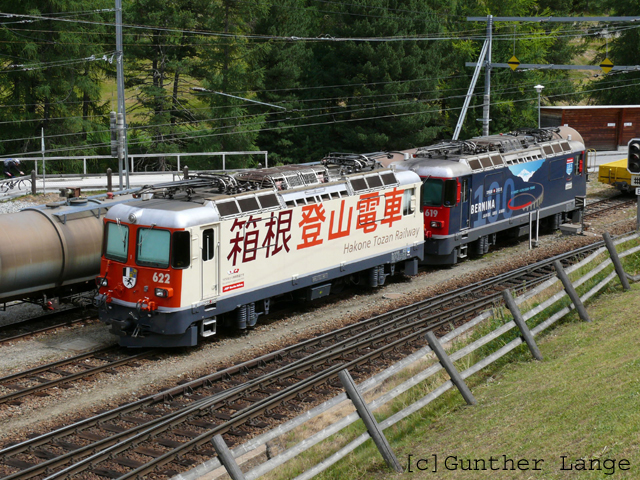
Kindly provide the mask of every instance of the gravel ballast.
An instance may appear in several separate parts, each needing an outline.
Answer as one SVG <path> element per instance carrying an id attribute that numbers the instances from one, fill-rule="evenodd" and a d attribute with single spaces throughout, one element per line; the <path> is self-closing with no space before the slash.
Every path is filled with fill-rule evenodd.
<path id="1" fill-rule="evenodd" d="M 578 247 L 601 239 L 599 232 L 606 230 L 613 234 L 623 233 L 635 228 L 635 220 L 628 220 L 631 214 L 635 215 L 635 206 L 625 212 L 619 212 L 596 224 L 583 236 L 566 237 L 559 234 L 542 236 L 538 249 L 530 250 L 526 241 L 491 252 L 482 259 L 462 262 L 450 268 L 431 269 L 409 280 L 391 283 L 375 290 L 364 290 L 338 302 L 330 297 L 315 307 L 301 305 L 285 318 L 259 325 L 246 335 L 231 335 L 214 339 L 198 348 L 173 351 L 171 355 L 156 361 L 144 361 L 140 367 L 119 371 L 116 375 L 100 374 L 93 382 L 79 382 L 72 388 L 54 392 L 51 396 L 29 399 L 20 405 L 0 405 L 0 444 L 24 438 L 29 434 L 46 432 L 54 426 L 72 422 L 80 416 L 86 416 L 99 409 L 109 408 L 174 385 L 185 378 L 193 378 L 240 361 L 254 357 L 295 341 L 371 316 L 394 307 L 420 300 L 533 262 L 568 249 Z M 94 348 L 114 342 L 106 327 L 98 323 L 90 323 L 1 347 L 0 370 L 4 375 L 47 362 L 74 355 L 85 349 Z"/>

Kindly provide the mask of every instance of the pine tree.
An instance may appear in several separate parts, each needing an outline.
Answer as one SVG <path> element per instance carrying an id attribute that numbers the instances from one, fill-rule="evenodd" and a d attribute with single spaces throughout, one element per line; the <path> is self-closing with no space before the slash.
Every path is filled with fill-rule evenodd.
<path id="1" fill-rule="evenodd" d="M 46 1 L 27 0 L 19 2 L 0 1 L 0 12 L 12 12 L 16 16 L 6 15 L 0 31 L 0 40 L 3 44 L 2 71 L 0 78 L 0 100 L 4 108 L 0 108 L 0 120 L 5 126 L 0 132 L 0 153 L 39 153 L 41 129 L 45 130 L 47 151 L 59 154 L 90 153 L 106 153 L 109 137 L 107 107 L 101 99 L 101 83 L 115 46 L 106 28 L 99 24 L 104 21 L 101 13 L 96 13 L 100 7 L 109 7 L 111 3 L 78 0 Z"/>

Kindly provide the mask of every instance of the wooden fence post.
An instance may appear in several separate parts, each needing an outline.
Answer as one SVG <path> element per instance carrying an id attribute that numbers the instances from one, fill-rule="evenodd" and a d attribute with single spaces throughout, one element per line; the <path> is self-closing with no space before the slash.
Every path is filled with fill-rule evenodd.
<path id="1" fill-rule="evenodd" d="M 542 360 L 543 358 L 539 349 L 522 315 L 518 306 L 513 298 L 509 289 L 505 289 L 502 293 L 507 307 L 510 311 L 514 319 L 514 321 L 519 328 L 525 341 L 529 348 L 533 356 L 537 360 Z"/>
<path id="2" fill-rule="evenodd" d="M 630 290 L 630 286 L 626 275 L 614 244 L 609 232 L 603 233 L 603 238 L 613 264 L 624 290 Z"/>
<path id="3" fill-rule="evenodd" d="M 464 381 L 451 360 L 444 350 L 440 343 L 432 332 L 427 332 L 426 337 L 430 347 L 434 352 L 442 365 L 450 376 L 453 383 L 458 389 L 467 403 L 467 404 L 476 406 L 477 402 L 475 398 Z"/>
<path id="4" fill-rule="evenodd" d="M 586 322 L 592 322 L 574 287 L 559 261 L 557 259 L 554 264 L 557 274 L 561 281 L 563 285 L 565 290 L 570 298 L 578 313 L 581 319 Z"/>
<path id="5" fill-rule="evenodd" d="M 403 469 L 374 417 L 356 386 L 349 372 L 345 369 L 338 373 L 339 378 L 347 393 L 347 395 L 353 403 L 360 417 L 363 421 L 370 435 L 387 464 L 392 469 L 399 473 L 403 473 Z"/>
<path id="6" fill-rule="evenodd" d="M 244 475 L 238 466 L 233 456 L 221 435 L 217 435 L 213 437 L 212 442 L 220 461 L 227 471 L 232 480 L 246 480 Z"/>

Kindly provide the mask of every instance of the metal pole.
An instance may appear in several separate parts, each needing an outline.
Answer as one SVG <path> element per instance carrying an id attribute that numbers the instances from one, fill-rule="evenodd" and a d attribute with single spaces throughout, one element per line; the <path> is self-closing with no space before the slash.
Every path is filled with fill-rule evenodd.
<path id="1" fill-rule="evenodd" d="M 452 138 L 453 140 L 457 140 L 464 122 L 469 105 L 472 98 L 481 69 L 484 64 L 489 43 L 489 39 L 486 39 L 481 50 L 465 99 Z"/>
<path id="2" fill-rule="evenodd" d="M 212 438 L 212 443 L 220 461 L 227 471 L 232 480 L 245 480 L 245 477 L 236 462 L 233 456 L 221 435 L 217 435 Z"/>
<path id="3" fill-rule="evenodd" d="M 43 194 L 47 193 L 46 192 L 46 173 L 45 154 L 45 150 L 44 133 L 44 129 L 42 126 L 41 131 L 41 149 L 42 153 L 43 171 Z"/>
<path id="4" fill-rule="evenodd" d="M 624 290 L 630 290 L 630 285 L 614 244 L 609 233 L 605 232 L 603 235 L 603 238 L 613 264 L 616 272 L 620 280 Z"/>
<path id="5" fill-rule="evenodd" d="M 636 230 L 640 230 L 640 192 L 638 188 L 636 188 L 636 192 L 638 192 L 637 197 L 637 221 Z"/>
<path id="6" fill-rule="evenodd" d="M 222 154 L 222 168 L 224 172 L 226 170 L 225 155 L 226 154 Z"/>
<path id="7" fill-rule="evenodd" d="M 109 168 L 108 167 L 106 171 L 107 183 L 107 191 L 109 192 L 113 192 L 112 179 L 112 170 Z"/>
<path id="8" fill-rule="evenodd" d="M 541 107 L 541 92 L 542 91 L 538 90 L 538 129 L 542 128 L 541 127 L 541 111 L 540 113 Z"/>
<path id="9" fill-rule="evenodd" d="M 122 120 L 124 128 L 123 137 L 123 160 L 126 178 L 126 188 L 130 189 L 129 176 L 128 151 L 127 141 L 126 122 L 125 108 L 124 85 L 123 56 L 122 31 L 122 0 L 116 0 L 116 49 L 117 71 L 117 85 L 118 107 L 118 113 L 122 114 Z M 120 189 L 122 189 L 122 165 L 119 160 Z"/>
<path id="10" fill-rule="evenodd" d="M 488 46 L 486 55 L 485 70 L 485 88 L 484 97 L 483 120 L 483 136 L 489 136 L 490 111 L 490 95 L 491 87 L 490 82 L 491 68 L 492 54 L 491 56 L 492 44 L 492 38 L 493 16 L 489 15 L 487 18 L 487 32 Z"/>
<path id="11" fill-rule="evenodd" d="M 117 129 L 118 145 L 117 149 L 118 155 L 119 179 L 119 190 L 123 190 L 123 180 L 122 167 L 124 159 L 124 129 L 123 125 L 124 119 L 122 113 L 117 113 Z M 127 181 L 127 189 L 129 188 Z"/>
<path id="12" fill-rule="evenodd" d="M 87 157 L 83 158 L 83 170 L 85 176 L 87 173 L 87 160 L 86 158 Z"/>
<path id="13" fill-rule="evenodd" d="M 468 405 L 476 405 L 477 401 L 464 381 L 464 380 L 445 351 L 438 340 L 432 332 L 427 332 L 426 338 L 430 347 L 436 355 L 440 363 L 447 372 L 451 378 L 452 383 L 457 387 L 464 399 Z"/>

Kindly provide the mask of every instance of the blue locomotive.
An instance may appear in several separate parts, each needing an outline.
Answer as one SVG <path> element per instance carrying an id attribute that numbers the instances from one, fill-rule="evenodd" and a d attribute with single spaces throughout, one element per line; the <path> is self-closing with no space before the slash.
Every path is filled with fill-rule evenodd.
<path id="1" fill-rule="evenodd" d="M 495 244 L 498 234 L 522 235 L 527 233 L 532 219 L 556 230 L 562 222 L 580 223 L 582 216 L 586 190 L 585 145 L 578 132 L 568 127 L 520 130 L 504 134 L 478 137 L 463 141 L 449 141 L 417 149 L 412 159 L 392 163 L 391 168 L 414 171 L 422 179 L 421 206 L 424 217 L 425 251 L 425 264 L 450 265 L 469 255 L 481 255 L 487 252 L 490 245 Z"/>

